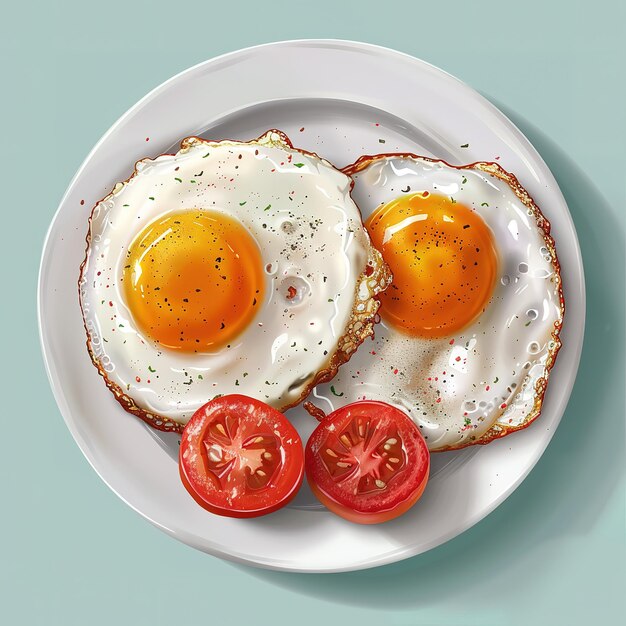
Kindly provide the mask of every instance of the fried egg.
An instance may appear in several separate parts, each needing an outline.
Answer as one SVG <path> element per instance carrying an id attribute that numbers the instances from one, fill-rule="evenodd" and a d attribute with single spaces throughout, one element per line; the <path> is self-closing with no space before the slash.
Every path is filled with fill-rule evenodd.
<path id="1" fill-rule="evenodd" d="M 212 142 L 193 137 L 183 140 L 179 153 L 139 161 L 132 176 L 94 207 L 90 220 L 86 252 L 79 283 L 80 298 L 91 357 L 112 392 L 125 409 L 163 430 L 180 430 L 198 408 L 216 396 L 235 392 L 257 398 L 281 410 L 300 402 L 315 383 L 330 378 L 370 331 L 379 303 L 373 298 L 390 280 L 380 255 L 372 246 L 350 194 L 352 180 L 315 154 L 295 150 L 285 135 L 272 130 L 253 142 Z"/>
<path id="2" fill-rule="evenodd" d="M 560 346 L 559 336 L 564 309 L 558 261 L 548 222 L 514 176 L 493 163 L 477 163 L 462 167 L 411 155 L 364 157 L 345 170 L 355 181 L 353 196 L 360 208 L 372 240 L 394 274 L 391 286 L 381 296 L 380 321 L 373 340 L 364 342 L 349 363 L 342 367 L 333 382 L 313 389 L 312 405 L 326 412 L 359 399 L 382 400 L 404 409 L 419 426 L 431 451 L 456 449 L 476 443 L 485 443 L 528 425 L 539 415 L 549 373 Z"/>

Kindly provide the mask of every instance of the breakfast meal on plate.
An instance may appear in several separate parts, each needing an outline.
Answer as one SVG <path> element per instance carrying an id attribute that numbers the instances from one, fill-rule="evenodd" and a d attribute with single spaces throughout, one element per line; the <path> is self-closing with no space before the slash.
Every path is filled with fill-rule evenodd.
<path id="1" fill-rule="evenodd" d="M 347 403 L 362 399 L 385 401 L 404 410 L 420 428 L 431 451 L 450 450 L 485 443 L 525 427 L 539 415 L 549 373 L 561 344 L 559 337 L 564 311 L 559 266 L 548 222 L 515 177 L 493 163 L 478 163 L 456 168 L 444 162 L 411 155 L 364 156 L 344 171 L 356 181 L 353 193 L 374 244 L 381 251 L 394 276 L 391 286 L 380 295 L 382 324 L 377 325 L 374 341 L 365 341 L 349 363 L 342 367 L 332 383 L 315 388 L 313 401 L 319 411 L 331 411 Z"/>
<path id="2" fill-rule="evenodd" d="M 90 358 L 122 407 L 157 429 L 182 433 L 178 466 L 183 486 L 200 506 L 217 515 L 246 518 L 275 512 L 296 496 L 305 475 L 312 492 L 330 511 L 361 525 L 385 522 L 405 513 L 420 499 L 429 478 L 430 453 L 485 444 L 529 425 L 540 413 L 548 378 L 559 350 L 564 308 L 559 265 L 549 223 L 515 177 L 494 163 L 478 162 L 463 166 L 409 154 L 366 155 L 341 171 L 316 154 L 295 148 L 282 132 L 273 130 L 252 141 L 208 141 L 194 136 L 183 140 L 179 152 L 137 162 L 134 173 L 95 206 L 90 217 L 86 254 L 80 273 L 79 292 Z M 301 403 L 320 423 L 305 444 L 284 411 Z"/>
<path id="3" fill-rule="evenodd" d="M 272 130 L 252 142 L 210 141 L 192 137 L 182 141 L 180 152 L 137 162 L 134 173 L 95 206 L 90 219 L 86 254 L 78 286 L 91 359 L 118 401 L 126 409 L 160 430 L 180 431 L 197 409 L 214 397 L 235 392 L 256 398 L 281 411 L 301 402 L 315 384 L 330 379 L 371 331 L 379 304 L 375 297 L 389 283 L 389 274 L 379 252 L 373 248 L 351 195 L 352 180 L 319 156 L 293 148 L 286 135 Z"/>

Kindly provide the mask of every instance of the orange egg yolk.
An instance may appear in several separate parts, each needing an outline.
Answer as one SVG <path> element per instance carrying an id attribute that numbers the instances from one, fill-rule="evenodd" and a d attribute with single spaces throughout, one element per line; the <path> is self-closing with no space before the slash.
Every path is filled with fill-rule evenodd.
<path id="1" fill-rule="evenodd" d="M 124 270 L 123 283 L 127 304 L 139 329 L 164 347 L 189 352 L 212 351 L 227 344 L 251 322 L 263 299 L 264 279 L 261 256 L 257 243 L 241 223 L 222 213 L 206 210 L 190 210 L 169 214 L 152 222 L 141 231 L 130 245 Z"/>
<path id="2" fill-rule="evenodd" d="M 491 231 L 479 215 L 466 206 L 449 198 L 426 192 L 401 197 L 378 208 L 367 221 L 366 227 L 374 244 L 382 254 L 393 274 L 393 281 L 389 288 L 380 295 L 382 317 L 395 328 L 409 335 L 427 337 L 441 337 L 453 334 L 470 324 L 486 307 L 493 291 L 497 268 L 497 254 Z"/>

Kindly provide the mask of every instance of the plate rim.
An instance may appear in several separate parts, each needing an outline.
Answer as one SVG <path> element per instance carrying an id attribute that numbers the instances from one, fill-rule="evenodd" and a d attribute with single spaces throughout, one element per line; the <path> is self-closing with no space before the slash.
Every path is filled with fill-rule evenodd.
<path id="1" fill-rule="evenodd" d="M 486 517 L 512 494 L 533 469 L 547 448 L 566 410 L 577 375 L 583 346 L 586 312 L 586 291 L 583 261 L 578 237 L 573 219 L 561 190 L 549 167 L 534 146 L 514 123 L 497 107 L 478 91 L 457 77 L 429 62 L 404 52 L 380 45 L 347 39 L 329 38 L 306 38 L 263 43 L 227 52 L 200 62 L 175 74 L 152 89 L 115 120 L 90 150 L 69 182 L 45 233 L 37 278 L 37 321 L 41 352 L 48 380 L 57 406 L 69 431 L 85 458 L 98 476 L 117 497 L 143 518 L 172 537 L 202 551 L 233 562 L 272 570 L 307 573 L 322 573 L 352 571 L 376 567 L 409 558 L 432 549 L 463 533 Z M 574 366 L 568 380 L 562 406 L 554 417 L 554 428 L 550 436 L 544 438 L 515 481 L 478 513 L 450 532 L 432 541 L 413 546 L 401 546 L 363 562 L 354 562 L 342 567 L 318 568 L 294 567 L 289 564 L 260 561 L 232 552 L 228 552 L 211 542 L 209 547 L 197 545 L 193 535 L 182 529 L 172 529 L 152 518 L 123 496 L 100 472 L 88 444 L 69 415 L 71 409 L 66 402 L 60 382 L 56 376 L 48 345 L 43 307 L 45 262 L 49 254 L 53 231 L 72 189 L 93 156 L 112 133 L 147 102 L 176 82 L 201 68 L 266 48 L 292 45 L 309 47 L 334 45 L 343 49 L 358 49 L 389 57 L 403 57 L 408 61 L 430 69 L 453 80 L 469 92 L 494 115 L 499 118 L 516 134 L 538 163 L 543 165 L 553 182 L 554 191 L 560 196 L 566 210 L 561 217 L 567 219 L 573 235 L 574 251 L 580 283 L 569 288 L 573 291 L 575 287 L 582 306 L 578 314 L 578 327 L 569 341 L 575 344 L 575 353 L 569 356 Z M 573 326 L 566 312 L 565 327 Z"/>

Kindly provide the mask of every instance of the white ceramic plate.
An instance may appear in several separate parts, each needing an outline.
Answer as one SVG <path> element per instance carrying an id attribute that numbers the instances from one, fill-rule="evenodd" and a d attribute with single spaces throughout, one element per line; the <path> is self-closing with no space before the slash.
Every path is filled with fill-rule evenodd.
<path id="1" fill-rule="evenodd" d="M 585 311 L 583 273 L 577 237 L 565 201 L 546 164 L 519 130 L 499 111 L 475 91 L 439 69 L 401 53 L 361 43 L 325 40 L 284 42 L 242 50 L 206 62 L 177 75 L 150 93 L 117 121 L 93 149 L 70 184 L 47 234 L 40 271 L 38 312 L 43 352 L 54 395 L 72 435 L 95 470 L 117 495 L 156 526 L 189 545 L 221 557 L 273 569 L 326 572 L 365 568 L 395 561 L 429 550 L 462 532 L 487 515 L 516 488 L 539 459 L 559 423 L 573 385 L 581 351 Z M 488 445 L 434 455 L 431 479 L 422 500 L 405 516 L 381 526 L 356 526 L 317 507 L 305 488 L 292 506 L 262 519 L 238 520 L 212 516 L 196 505 L 180 484 L 176 461 L 177 440 L 173 435 L 159 435 L 121 409 L 103 383 L 87 354 L 77 291 L 79 266 L 84 256 L 87 221 L 92 205 L 130 172 L 136 160 L 169 151 L 185 136 L 194 134 L 213 139 L 251 139 L 271 128 L 283 129 L 297 147 L 317 152 L 341 168 L 362 154 L 399 151 L 439 157 L 453 164 L 492 159 L 516 174 L 552 223 L 562 269 L 567 310 L 562 337 L 564 344 L 550 379 L 542 416 L 530 428 Z M 313 426 L 312 419 L 296 414 L 293 418 L 305 437 Z"/>

